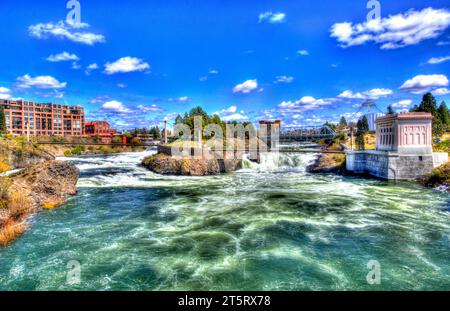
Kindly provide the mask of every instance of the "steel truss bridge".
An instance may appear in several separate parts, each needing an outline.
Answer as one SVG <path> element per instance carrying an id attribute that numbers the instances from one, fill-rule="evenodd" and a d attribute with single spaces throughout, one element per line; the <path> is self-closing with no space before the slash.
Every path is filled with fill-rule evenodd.
<path id="1" fill-rule="evenodd" d="M 316 126 L 318 127 L 310 126 L 304 126 L 300 127 L 287 127 L 281 128 L 280 133 L 280 142 L 292 142 L 313 141 L 322 140 L 320 139 L 326 140 L 330 140 L 334 138 L 337 134 L 335 131 L 328 126 Z"/>

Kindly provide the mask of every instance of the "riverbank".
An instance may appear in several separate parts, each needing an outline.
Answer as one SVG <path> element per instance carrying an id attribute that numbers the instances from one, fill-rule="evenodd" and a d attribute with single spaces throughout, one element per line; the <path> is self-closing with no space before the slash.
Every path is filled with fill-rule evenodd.
<path id="1" fill-rule="evenodd" d="M 23 233 L 28 227 L 27 220 L 35 213 L 43 209 L 52 209 L 63 203 L 70 195 L 75 195 L 77 191 L 76 185 L 79 175 L 79 170 L 74 166 L 67 162 L 55 161 L 47 161 L 47 162 L 36 164 L 26 168 L 18 174 L 8 177 L 0 177 L 0 246 L 6 246 Z"/>
<path id="2" fill-rule="evenodd" d="M 450 193 L 450 162 L 448 162 L 443 165 L 434 169 L 431 173 L 417 180 L 419 183 L 426 187 L 431 188 Z"/>
<path id="3" fill-rule="evenodd" d="M 424 188 L 413 182 L 390 183 L 380 180 L 341 175 L 305 173 L 305 167 L 315 158 L 314 154 L 279 154 L 281 166 L 273 168 L 271 156 L 236 172 L 196 178 L 189 176 L 169 176 L 156 174 L 139 164 L 157 150 L 149 150 L 141 153 L 132 153 L 74 157 L 66 159 L 79 168 L 78 194 L 63 204 L 64 208 L 40 213 L 33 217 L 32 226 L 16 241 L 0 251 L 0 290 L 218 290 L 373 290 L 373 285 L 366 283 L 367 262 L 375 257 L 385 268 L 379 290 L 443 290 L 450 287 L 448 258 L 450 221 L 448 205 L 450 194 Z M 74 259 L 82 264 L 82 279 L 79 285 L 68 286 L 65 266 Z"/>

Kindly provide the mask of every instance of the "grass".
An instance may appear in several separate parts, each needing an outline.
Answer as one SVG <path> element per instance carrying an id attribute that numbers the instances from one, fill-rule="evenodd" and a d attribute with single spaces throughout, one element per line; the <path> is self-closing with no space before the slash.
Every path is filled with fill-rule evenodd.
<path id="1" fill-rule="evenodd" d="M 16 239 L 27 229 L 27 225 L 22 222 L 15 221 L 11 219 L 7 219 L 0 228 L 0 246 L 4 247 L 8 245 L 13 241 Z"/>
<path id="2" fill-rule="evenodd" d="M 16 191 L 11 185 L 11 181 L 7 178 L 4 177 L 0 179 L 0 211 L 3 216 L 0 220 L 0 246 L 5 246 L 15 239 L 26 230 L 27 227 L 23 221 L 28 216 L 32 209 L 32 202 L 27 192 L 21 191 Z"/>
<path id="3" fill-rule="evenodd" d="M 420 180 L 421 183 L 425 186 L 434 188 L 440 185 L 450 185 L 450 162 L 448 162 L 436 168 L 429 174 Z"/>

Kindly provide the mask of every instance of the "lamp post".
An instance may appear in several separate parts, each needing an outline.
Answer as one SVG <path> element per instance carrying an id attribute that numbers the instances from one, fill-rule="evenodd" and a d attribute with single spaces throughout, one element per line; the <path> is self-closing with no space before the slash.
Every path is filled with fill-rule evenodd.
<path id="1" fill-rule="evenodd" d="M 167 131 L 167 117 L 165 117 L 164 120 L 164 143 L 166 146 L 168 142 Z"/>

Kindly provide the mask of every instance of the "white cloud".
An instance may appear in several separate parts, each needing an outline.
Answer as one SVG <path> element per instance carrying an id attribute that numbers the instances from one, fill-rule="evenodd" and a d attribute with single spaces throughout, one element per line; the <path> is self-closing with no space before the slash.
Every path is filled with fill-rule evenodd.
<path id="1" fill-rule="evenodd" d="M 222 120 L 226 122 L 231 121 L 244 121 L 249 119 L 248 117 L 244 115 L 244 111 L 242 109 L 240 112 L 236 112 L 238 111 L 237 106 L 233 106 L 214 113 L 212 114 L 219 115 Z"/>
<path id="2" fill-rule="evenodd" d="M 300 99 L 295 101 L 285 101 L 281 102 L 278 106 L 280 114 L 288 115 L 294 113 L 299 113 L 312 110 L 318 109 L 324 106 L 328 105 L 332 103 L 333 99 L 317 99 L 311 96 L 305 96 Z"/>
<path id="3" fill-rule="evenodd" d="M 232 91 L 234 92 L 232 93 L 242 93 L 246 94 L 250 93 L 256 89 L 258 88 L 258 83 L 256 79 L 252 80 L 248 80 L 242 83 L 235 86 Z"/>
<path id="4" fill-rule="evenodd" d="M 136 107 L 138 108 L 145 112 L 162 112 L 160 111 L 164 110 L 156 105 L 140 105 Z"/>
<path id="5" fill-rule="evenodd" d="M 81 68 L 81 67 L 77 62 L 73 62 L 71 68 L 75 70 L 77 70 Z"/>
<path id="6" fill-rule="evenodd" d="M 150 69 L 150 65 L 142 60 L 142 59 L 126 56 L 128 57 L 123 57 L 112 63 L 109 63 L 105 64 L 105 70 L 104 72 L 109 75 L 111 75 L 117 73 L 126 73 L 138 71 L 144 71 Z"/>
<path id="7" fill-rule="evenodd" d="M 440 41 L 435 45 L 440 46 L 445 46 L 450 45 L 450 41 Z"/>
<path id="8" fill-rule="evenodd" d="M 50 62 L 56 62 L 73 61 L 78 61 L 79 59 L 79 57 L 75 54 L 71 54 L 67 52 L 63 52 L 61 53 L 48 56 L 46 60 Z"/>
<path id="9" fill-rule="evenodd" d="M 438 64 L 448 61 L 450 61 L 450 56 L 446 56 L 444 57 L 435 57 L 431 58 L 426 62 L 429 64 Z"/>
<path id="10" fill-rule="evenodd" d="M 310 53 L 306 50 L 300 50 L 296 52 L 298 53 L 297 54 L 301 55 L 302 56 L 308 56 L 309 54 Z"/>
<path id="11" fill-rule="evenodd" d="M 424 40 L 439 37 L 450 25 L 450 12 L 445 9 L 434 9 L 430 7 L 420 11 L 410 10 L 402 14 L 392 15 L 386 18 L 373 20 L 366 22 L 353 25 L 351 22 L 336 23 L 331 28 L 331 37 L 335 37 L 342 47 L 347 47 L 365 44 L 368 42 L 374 42 L 381 45 L 381 49 L 394 49 L 417 44 Z"/>
<path id="12" fill-rule="evenodd" d="M 211 70 L 207 73 L 213 75 L 219 74 L 219 71 L 214 69 L 212 70 Z"/>
<path id="13" fill-rule="evenodd" d="M 90 103 L 95 104 L 104 103 L 106 99 L 107 100 L 111 98 L 110 97 L 105 95 L 101 96 L 98 96 L 94 98 L 90 101 Z"/>
<path id="14" fill-rule="evenodd" d="M 168 102 L 189 102 L 193 100 L 187 96 L 181 96 L 183 97 L 175 98 L 170 98 L 169 97 Z"/>
<path id="15" fill-rule="evenodd" d="M 122 83 L 118 83 L 117 86 L 117 87 L 122 88 L 127 88 L 127 85 Z"/>
<path id="16" fill-rule="evenodd" d="M 384 97 L 393 94 L 393 91 L 389 89 L 379 88 L 375 88 L 377 89 L 374 89 L 362 92 L 358 92 L 354 93 L 350 90 L 347 90 L 338 95 L 338 98 L 347 99 L 365 99 L 376 100 L 382 97 Z"/>
<path id="17" fill-rule="evenodd" d="M 402 100 L 395 103 L 391 105 L 393 108 L 404 109 L 408 107 L 412 104 L 413 101 L 409 99 L 405 99 L 407 100 Z"/>
<path id="18" fill-rule="evenodd" d="M 409 92 L 415 94 L 421 94 L 432 90 L 438 88 L 446 87 L 450 84 L 447 76 L 440 74 L 435 74 L 433 75 L 418 75 L 413 78 L 406 81 L 400 88 L 401 89 Z"/>
<path id="19" fill-rule="evenodd" d="M 358 112 L 354 113 L 349 112 L 349 113 L 340 114 L 339 116 L 334 119 L 338 120 L 342 117 L 344 117 L 347 121 L 348 122 L 357 122 L 364 114 L 362 112 Z"/>
<path id="20" fill-rule="evenodd" d="M 450 94 L 450 90 L 447 88 L 438 88 L 433 91 L 433 94 L 436 95 L 441 96 Z"/>
<path id="21" fill-rule="evenodd" d="M 30 35 L 36 38 L 41 39 L 46 39 L 51 36 L 63 39 L 67 39 L 71 41 L 88 45 L 93 45 L 97 43 L 105 42 L 105 36 L 93 33 L 80 31 L 80 29 L 85 28 L 89 28 L 89 24 L 83 23 L 76 26 L 74 25 L 70 25 L 62 21 L 60 21 L 56 23 L 51 22 L 47 23 L 41 23 L 34 25 L 29 26 L 28 30 Z"/>
<path id="22" fill-rule="evenodd" d="M 66 87 L 68 83 L 64 82 L 59 82 L 58 80 L 51 76 L 40 76 L 32 77 L 27 74 L 25 75 L 17 78 L 18 83 L 18 87 L 23 88 L 29 88 L 34 87 L 40 89 L 61 89 Z"/>
<path id="23" fill-rule="evenodd" d="M 226 122 L 231 121 L 244 121 L 249 119 L 248 117 L 239 113 L 234 113 L 236 114 L 233 114 L 221 117 L 222 120 Z"/>
<path id="24" fill-rule="evenodd" d="M 103 109 L 109 112 L 121 114 L 125 114 L 133 112 L 132 111 L 124 105 L 122 104 L 124 103 L 114 100 L 113 101 L 105 102 L 102 106 Z"/>
<path id="25" fill-rule="evenodd" d="M 9 99 L 11 98 L 11 94 L 9 93 L 11 93 L 10 89 L 9 89 L 5 87 L 0 87 L 0 99 L 5 100 Z"/>
<path id="26" fill-rule="evenodd" d="M 97 63 L 91 63 L 93 64 L 89 64 L 86 68 L 85 73 L 86 75 L 90 75 L 91 72 L 95 70 L 99 69 L 99 67 Z"/>
<path id="27" fill-rule="evenodd" d="M 284 23 L 286 20 L 286 14 L 281 12 L 274 13 L 272 12 L 266 12 L 259 14 L 259 23 L 266 22 L 274 24 L 277 23 Z"/>
<path id="28" fill-rule="evenodd" d="M 273 82 L 276 83 L 283 83 L 288 84 L 293 82 L 294 78 L 295 77 L 290 76 L 286 76 L 285 75 L 281 76 L 277 76 L 275 81 Z"/>

